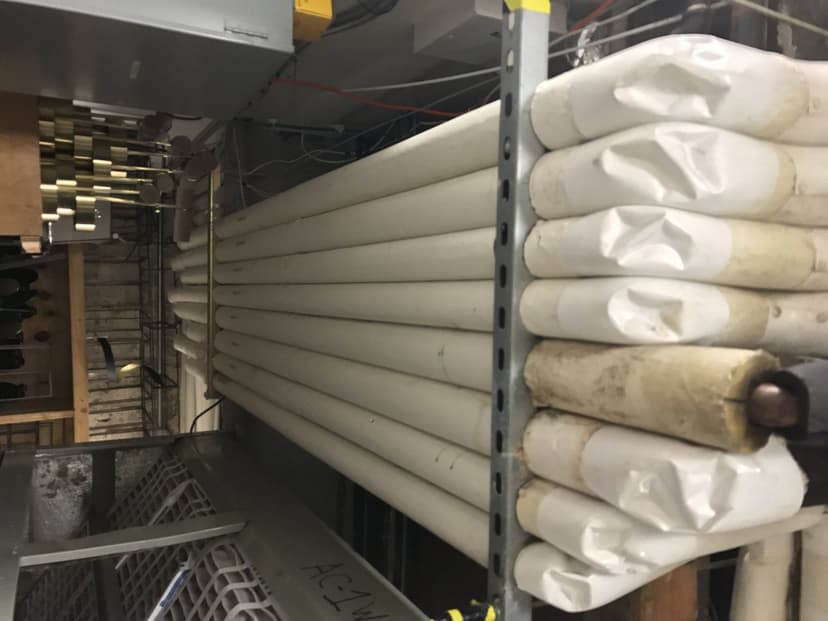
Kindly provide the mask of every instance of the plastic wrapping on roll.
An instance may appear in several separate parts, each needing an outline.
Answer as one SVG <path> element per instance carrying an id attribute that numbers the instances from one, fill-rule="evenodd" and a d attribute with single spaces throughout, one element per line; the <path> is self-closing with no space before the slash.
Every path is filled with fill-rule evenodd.
<path id="1" fill-rule="evenodd" d="M 552 219 L 582 215 L 620 205 L 658 205 L 723 217 L 763 220 L 810 226 L 828 226 L 828 182 L 822 172 L 828 164 L 828 147 L 793 147 L 764 141 L 721 129 L 698 124 L 667 122 L 636 127 L 577 146 L 548 153 L 533 168 L 530 185 L 533 205 L 541 218 Z"/>
<path id="2" fill-rule="evenodd" d="M 769 294 L 741 289 L 667 279 L 632 277 L 538 280 L 531 283 L 523 293 L 520 308 L 521 318 L 527 329 L 538 336 L 625 345 L 668 344 L 691 344 L 766 349 L 776 355 L 807 355 L 828 356 L 828 324 L 825 313 L 828 303 L 828 293 Z"/>
<path id="3" fill-rule="evenodd" d="M 566 341 L 546 340 L 538 344 L 529 354 L 525 368 L 525 379 L 536 405 L 552 407 L 606 421 L 638 428 L 730 451 L 749 452 L 763 446 L 768 436 L 767 430 L 751 424 L 747 419 L 744 402 L 756 380 L 779 368 L 778 360 L 765 352 L 726 348 L 672 345 L 655 347 L 639 346 L 621 347 Z"/>
<path id="4" fill-rule="evenodd" d="M 764 524 L 789 518 L 801 508 L 805 492 L 804 476 L 782 440 L 774 436 L 762 450 L 750 455 L 737 454 L 695 445 L 666 437 L 569 415 L 546 411 L 534 416 L 524 434 L 523 450 L 528 469 L 538 476 L 600 499 L 645 523 L 665 532 L 725 532 Z"/>
<path id="5" fill-rule="evenodd" d="M 707 35 L 672 35 L 644 42 L 585 66 L 562 74 L 540 85 L 533 99 L 531 114 L 536 134 L 549 149 L 557 149 L 642 124 L 664 121 L 698 122 L 768 139 L 805 144 L 828 144 L 828 124 L 817 122 L 826 118 L 820 104 L 828 92 L 828 78 L 824 69 L 826 63 L 795 61 L 779 54 L 766 52 Z"/>
<path id="6" fill-rule="evenodd" d="M 828 291 L 828 229 L 808 230 L 790 226 L 741 220 L 721 219 L 664 207 L 629 205 L 605 210 L 582 217 L 540 222 L 532 229 L 525 244 L 524 253 L 529 271 L 538 278 L 556 278 L 580 276 L 651 276 L 764 289 Z"/>

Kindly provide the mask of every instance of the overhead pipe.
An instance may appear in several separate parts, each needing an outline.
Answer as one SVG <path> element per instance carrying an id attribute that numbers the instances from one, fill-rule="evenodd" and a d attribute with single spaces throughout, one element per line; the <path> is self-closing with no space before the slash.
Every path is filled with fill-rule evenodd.
<path id="1" fill-rule="evenodd" d="M 454 282 L 333 284 L 321 285 L 236 285 L 215 287 L 215 300 L 220 305 L 252 309 L 406 324 L 442 327 L 487 332 L 492 330 L 493 281 L 458 281 Z"/>
<path id="2" fill-rule="evenodd" d="M 312 352 L 222 330 L 216 337 L 216 350 L 275 374 L 360 406 L 482 454 L 488 454 L 490 450 L 489 424 L 490 418 L 490 398 L 488 393 L 463 388 L 374 366 Z"/>
<path id="3" fill-rule="evenodd" d="M 258 337 L 279 343 L 457 385 L 484 391 L 489 391 L 491 380 L 491 335 L 466 331 L 317 317 L 252 310 L 226 306 L 218 309 L 216 316 L 217 324 L 220 328 L 249 336 Z"/>

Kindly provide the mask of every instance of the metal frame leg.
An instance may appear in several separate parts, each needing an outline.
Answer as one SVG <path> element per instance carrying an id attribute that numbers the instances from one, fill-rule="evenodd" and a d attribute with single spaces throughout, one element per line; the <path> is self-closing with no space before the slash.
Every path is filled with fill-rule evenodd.
<path id="1" fill-rule="evenodd" d="M 518 523 L 516 509 L 518 491 L 528 477 L 519 454 L 525 427 L 534 410 L 523 377 L 523 368 L 529 352 L 536 340 L 523 326 L 518 313 L 521 294 L 532 279 L 525 265 L 522 251 L 526 237 L 537 219 L 530 202 L 529 177 L 535 163 L 544 151 L 531 126 L 530 103 L 536 88 L 548 76 L 549 1 L 506 0 L 502 32 L 500 137 L 495 283 L 494 318 L 490 529 L 489 552 L 489 598 L 498 610 L 500 621 L 530 621 L 532 616 L 531 597 L 517 589 L 513 571 L 516 557 L 530 539 Z"/>

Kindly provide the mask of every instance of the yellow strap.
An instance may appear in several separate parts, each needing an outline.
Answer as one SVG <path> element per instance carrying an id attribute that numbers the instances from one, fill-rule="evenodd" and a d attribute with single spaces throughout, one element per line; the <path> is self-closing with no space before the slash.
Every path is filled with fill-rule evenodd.
<path id="1" fill-rule="evenodd" d="M 550 0 L 505 0 L 508 9 L 513 12 L 519 10 L 527 10 L 547 14 L 549 14 L 551 10 L 551 4 Z"/>
<path id="2" fill-rule="evenodd" d="M 484 621 L 496 621 L 496 612 L 493 606 L 489 606 Z"/>
<path id="3" fill-rule="evenodd" d="M 452 621 L 464 621 L 463 615 L 460 611 L 456 609 L 448 610 L 448 614 L 451 620 Z"/>

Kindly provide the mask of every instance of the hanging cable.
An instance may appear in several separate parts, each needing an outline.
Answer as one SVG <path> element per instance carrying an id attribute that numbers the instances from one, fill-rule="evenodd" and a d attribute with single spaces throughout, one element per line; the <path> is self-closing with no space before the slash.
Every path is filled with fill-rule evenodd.
<path id="1" fill-rule="evenodd" d="M 613 6 L 616 0 L 604 0 L 604 2 L 582 19 L 577 22 L 570 28 L 570 32 L 579 31 L 594 22 L 599 17 Z"/>
<path id="2" fill-rule="evenodd" d="M 223 395 L 212 404 L 203 410 L 198 414 L 194 418 L 189 429 L 189 433 L 194 433 L 198 420 L 225 400 Z"/>
<path id="3" fill-rule="evenodd" d="M 392 104 L 370 99 L 356 95 L 333 86 L 321 83 L 308 81 L 277 78 L 273 82 L 277 84 L 287 84 L 300 87 L 309 88 L 330 92 L 345 98 L 350 99 L 369 106 L 385 109 L 416 112 L 438 116 L 455 117 L 462 113 L 449 112 L 414 106 L 397 104 Z"/>
<path id="4" fill-rule="evenodd" d="M 666 1 L 664 0 L 645 0 L 613 16 L 597 22 L 596 26 L 600 28 L 630 16 L 655 3 Z M 578 29 L 573 29 L 551 41 L 549 45 L 550 49 L 567 40 L 577 36 L 592 24 L 588 24 Z"/>
<path id="5" fill-rule="evenodd" d="M 828 30 L 817 25 L 769 8 L 761 5 L 751 0 L 729 0 L 730 3 L 735 4 L 749 8 L 760 14 L 777 19 L 777 20 L 788 24 L 820 35 L 828 39 Z"/>

